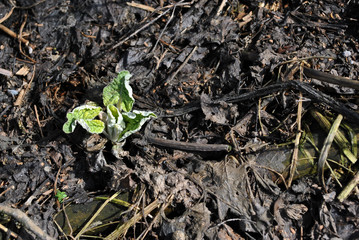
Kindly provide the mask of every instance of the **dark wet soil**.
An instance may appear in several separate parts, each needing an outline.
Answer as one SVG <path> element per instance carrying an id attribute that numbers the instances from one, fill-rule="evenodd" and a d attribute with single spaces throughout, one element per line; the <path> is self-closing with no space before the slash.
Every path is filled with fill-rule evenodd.
<path id="1" fill-rule="evenodd" d="M 206 0 L 182 1 L 149 0 L 140 2 L 95 0 L 77 1 L 8 0 L 0 3 L 0 206 L 8 206 L 26 213 L 42 230 L 55 239 L 66 239 L 65 234 L 74 238 L 78 232 L 62 232 L 52 219 L 69 204 L 87 204 L 100 195 L 110 196 L 116 192 L 129 193 L 130 208 L 121 214 L 116 223 L 101 233 L 90 233 L 102 237 L 108 236 L 118 225 L 128 222 L 156 202 L 156 207 L 129 227 L 126 233 L 116 237 L 146 239 L 358 239 L 359 209 L 357 190 L 341 203 L 336 197 L 356 173 L 358 165 L 341 152 L 330 153 L 336 163 L 320 179 L 317 172 L 318 158 L 327 133 L 313 117 L 320 113 L 332 122 L 340 113 L 344 118 L 341 126 L 355 160 L 357 154 L 355 138 L 358 132 L 359 18 L 359 5 L 357 1 L 330 0 L 326 1 L 210 1 Z M 136 109 L 154 111 L 158 117 L 127 139 L 121 159 L 111 155 L 111 142 L 97 149 L 104 136 L 91 135 L 79 126 L 71 135 L 61 131 L 68 112 L 89 100 L 102 104 L 102 89 L 122 70 L 130 71 Z M 0 232 L 0 239 L 7 239 L 14 232 L 24 239 L 38 239 L 37 235 L 17 218 L 2 214 L 0 223 L 10 230 Z M 299 131 L 301 135 L 298 166 L 292 182 L 289 169 Z M 304 153 L 312 133 L 317 149 L 310 158 Z M 55 196 L 58 190 L 67 194 L 62 204 Z M 232 150 L 220 149 L 226 143 Z M 312 159 L 301 166 L 302 159 Z M 104 154 L 99 163 L 99 153 Z"/>

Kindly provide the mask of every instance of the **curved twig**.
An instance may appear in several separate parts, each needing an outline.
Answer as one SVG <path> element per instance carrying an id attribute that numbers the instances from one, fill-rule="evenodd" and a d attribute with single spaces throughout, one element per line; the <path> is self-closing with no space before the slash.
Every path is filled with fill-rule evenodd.
<path id="1" fill-rule="evenodd" d="M 18 221 L 24 225 L 24 227 L 34 233 L 39 239 L 48 240 L 54 240 L 54 238 L 53 238 L 48 235 L 39 227 L 34 223 L 34 221 L 29 218 L 25 213 L 18 209 L 15 209 L 3 204 L 0 204 L 0 212 L 2 212 L 14 218 Z"/>

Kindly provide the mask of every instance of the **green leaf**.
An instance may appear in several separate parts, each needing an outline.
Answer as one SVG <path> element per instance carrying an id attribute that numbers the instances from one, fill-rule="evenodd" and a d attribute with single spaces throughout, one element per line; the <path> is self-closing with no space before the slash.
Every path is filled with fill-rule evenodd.
<path id="1" fill-rule="evenodd" d="M 121 112 L 122 111 L 129 112 L 132 108 L 133 107 L 134 99 L 132 95 L 132 89 L 130 85 L 129 84 L 129 80 L 132 75 L 127 71 L 121 71 L 118 75 L 108 86 L 103 89 L 103 102 L 106 107 L 111 104 L 117 106 Z"/>
<path id="2" fill-rule="evenodd" d="M 112 142 L 116 142 L 119 137 L 121 133 L 125 128 L 125 123 L 121 114 L 118 108 L 117 109 L 113 104 L 107 106 L 107 114 L 103 114 L 101 117 L 105 122 L 106 123 L 106 127 L 104 133 Z"/>
<path id="3" fill-rule="evenodd" d="M 121 134 L 117 142 L 120 142 L 127 138 L 130 135 L 140 130 L 143 124 L 152 117 L 156 117 L 156 115 L 152 112 L 140 111 L 134 110 L 133 112 L 123 113 L 122 114 L 125 124 L 126 122 L 126 127 Z"/>
<path id="4" fill-rule="evenodd" d="M 57 198 L 60 203 L 62 203 L 65 198 L 67 198 L 67 194 L 66 193 L 59 190 L 57 190 L 56 193 L 55 197 Z"/>
<path id="5" fill-rule="evenodd" d="M 77 123 L 78 123 L 86 130 L 91 133 L 102 133 L 105 127 L 103 122 L 99 120 L 93 120 L 95 117 L 99 115 L 101 111 L 101 107 L 89 105 L 84 105 L 74 109 L 71 113 L 67 113 L 67 117 L 68 121 L 63 125 L 63 131 L 66 133 L 71 133 L 73 132 L 75 128 Z"/>

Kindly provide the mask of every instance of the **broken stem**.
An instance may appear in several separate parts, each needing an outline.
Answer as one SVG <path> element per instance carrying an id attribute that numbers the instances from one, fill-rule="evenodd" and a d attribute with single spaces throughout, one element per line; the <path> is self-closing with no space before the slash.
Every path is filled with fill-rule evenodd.
<path id="1" fill-rule="evenodd" d="M 221 13 L 227 1 L 228 0 L 222 0 L 222 1 L 217 11 L 216 16 L 218 17 Z"/>
<path id="2" fill-rule="evenodd" d="M 353 80 L 346 77 L 336 76 L 332 74 L 327 73 L 316 70 L 310 68 L 304 67 L 304 72 L 308 77 L 312 78 L 325 82 L 338 85 L 340 86 L 352 88 L 358 90 L 359 90 L 359 83 L 357 80 Z"/>
<path id="3" fill-rule="evenodd" d="M 18 209 L 15 209 L 3 204 L 0 204 L 0 212 L 2 212 L 13 217 L 14 218 L 25 226 L 25 228 L 31 231 L 40 239 L 48 240 L 52 240 L 55 238 L 53 238 L 48 235 L 29 218 L 25 213 Z"/>
<path id="4" fill-rule="evenodd" d="M 167 81 L 166 79 L 166 83 L 168 83 L 172 82 L 172 81 L 175 77 L 187 63 L 198 48 L 198 46 L 195 46 L 190 53 L 186 58 L 184 61 L 178 68 L 170 77 Z"/>
<path id="5" fill-rule="evenodd" d="M 292 161 L 290 166 L 290 170 L 288 182 L 287 183 L 288 187 L 290 187 L 292 183 L 297 167 L 298 153 L 299 146 L 301 137 L 301 119 L 303 107 L 302 106 L 302 102 L 301 100 L 303 97 L 301 90 L 299 93 L 299 98 L 297 112 L 297 133 L 296 135 L 294 148 L 292 157 Z M 303 78 L 303 61 L 300 66 L 300 82 L 302 82 Z"/>
<path id="6" fill-rule="evenodd" d="M 336 134 L 337 134 L 340 124 L 343 118 L 343 117 L 340 113 L 334 122 L 329 132 L 327 137 L 324 142 L 323 147 L 321 151 L 320 156 L 318 160 L 318 174 L 321 180 L 324 187 L 325 187 L 324 174 L 324 166 L 327 162 L 327 159 L 331 146 Z"/>
<path id="7" fill-rule="evenodd" d="M 224 151 L 228 152 L 231 150 L 231 146 L 226 144 L 209 144 L 195 143 L 191 143 L 179 141 L 164 139 L 148 136 L 146 136 L 147 141 L 150 143 L 164 147 L 166 147 L 174 149 L 186 151 L 205 152 L 219 152 Z"/>
<path id="8" fill-rule="evenodd" d="M 117 192 L 114 194 L 101 205 L 101 206 L 91 218 L 80 231 L 76 236 L 75 239 L 80 239 L 81 235 L 86 232 L 89 227 L 93 222 L 95 219 L 100 213 L 109 202 L 114 199 L 118 196 L 120 192 Z"/>
<path id="9" fill-rule="evenodd" d="M 348 184 L 341 192 L 338 196 L 338 200 L 341 202 L 342 202 L 349 196 L 352 191 L 359 183 L 359 170 L 355 175 L 354 177 Z"/>
<path id="10" fill-rule="evenodd" d="M 33 68 L 33 70 L 32 74 L 31 79 L 26 88 L 21 90 L 17 99 L 14 104 L 14 106 L 20 106 L 22 103 L 23 99 L 25 95 L 29 90 L 31 87 L 31 85 L 35 76 L 36 69 L 36 65 L 34 65 Z"/>
<path id="11" fill-rule="evenodd" d="M 29 41 L 23 38 L 18 36 L 18 34 L 17 34 L 8 28 L 6 27 L 2 24 L 0 24 L 0 30 L 4 31 L 6 33 L 12 37 L 18 39 L 27 46 L 33 48 L 31 49 L 35 49 L 35 46 L 29 43 Z"/>

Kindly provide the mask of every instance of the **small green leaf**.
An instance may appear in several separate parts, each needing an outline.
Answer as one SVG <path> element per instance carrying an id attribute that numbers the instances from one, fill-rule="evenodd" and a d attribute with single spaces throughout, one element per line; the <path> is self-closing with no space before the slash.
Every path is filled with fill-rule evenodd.
<path id="1" fill-rule="evenodd" d="M 78 122 L 84 129 L 91 133 L 102 133 L 104 129 L 104 123 L 100 120 L 87 120 L 82 119 L 78 120 Z"/>
<path id="2" fill-rule="evenodd" d="M 62 203 L 65 198 L 67 198 L 67 194 L 66 193 L 59 190 L 57 190 L 56 193 L 55 197 L 57 198 L 60 203 Z"/>
<path id="3" fill-rule="evenodd" d="M 73 132 L 75 128 L 77 123 L 78 123 L 85 129 L 89 132 L 92 133 L 102 133 L 105 127 L 103 122 L 99 120 L 93 120 L 95 117 L 99 115 L 101 111 L 101 107 L 89 105 L 84 105 L 74 109 L 71 113 L 67 113 L 67 117 L 68 121 L 63 125 L 63 131 L 66 133 L 71 133 Z"/>
<path id="4" fill-rule="evenodd" d="M 127 138 L 130 135 L 140 130 L 143 124 L 152 117 L 156 117 L 156 115 L 152 112 L 140 111 L 134 110 L 133 112 L 123 113 L 122 114 L 125 124 L 126 122 L 126 127 L 121 134 L 117 142 L 120 142 Z"/>
<path id="5" fill-rule="evenodd" d="M 73 113 L 67 113 L 67 117 L 68 121 L 63 125 L 63 131 L 66 133 L 72 133 L 74 130 L 76 126 L 76 120 Z"/>
<path id="6" fill-rule="evenodd" d="M 129 80 L 132 75 L 127 71 L 121 71 L 118 75 L 108 86 L 103 89 L 103 102 L 106 107 L 111 104 L 112 104 L 118 107 L 120 111 L 124 111 L 127 112 L 131 111 L 134 101 L 134 99 L 132 95 L 132 89 L 130 85 L 129 84 Z"/>
<path id="7" fill-rule="evenodd" d="M 106 128 L 104 132 L 107 137 L 113 142 L 116 142 L 119 137 L 121 133 L 125 128 L 125 123 L 121 114 L 118 108 L 117 109 L 113 104 L 107 106 L 107 113 L 105 116 Z"/>

